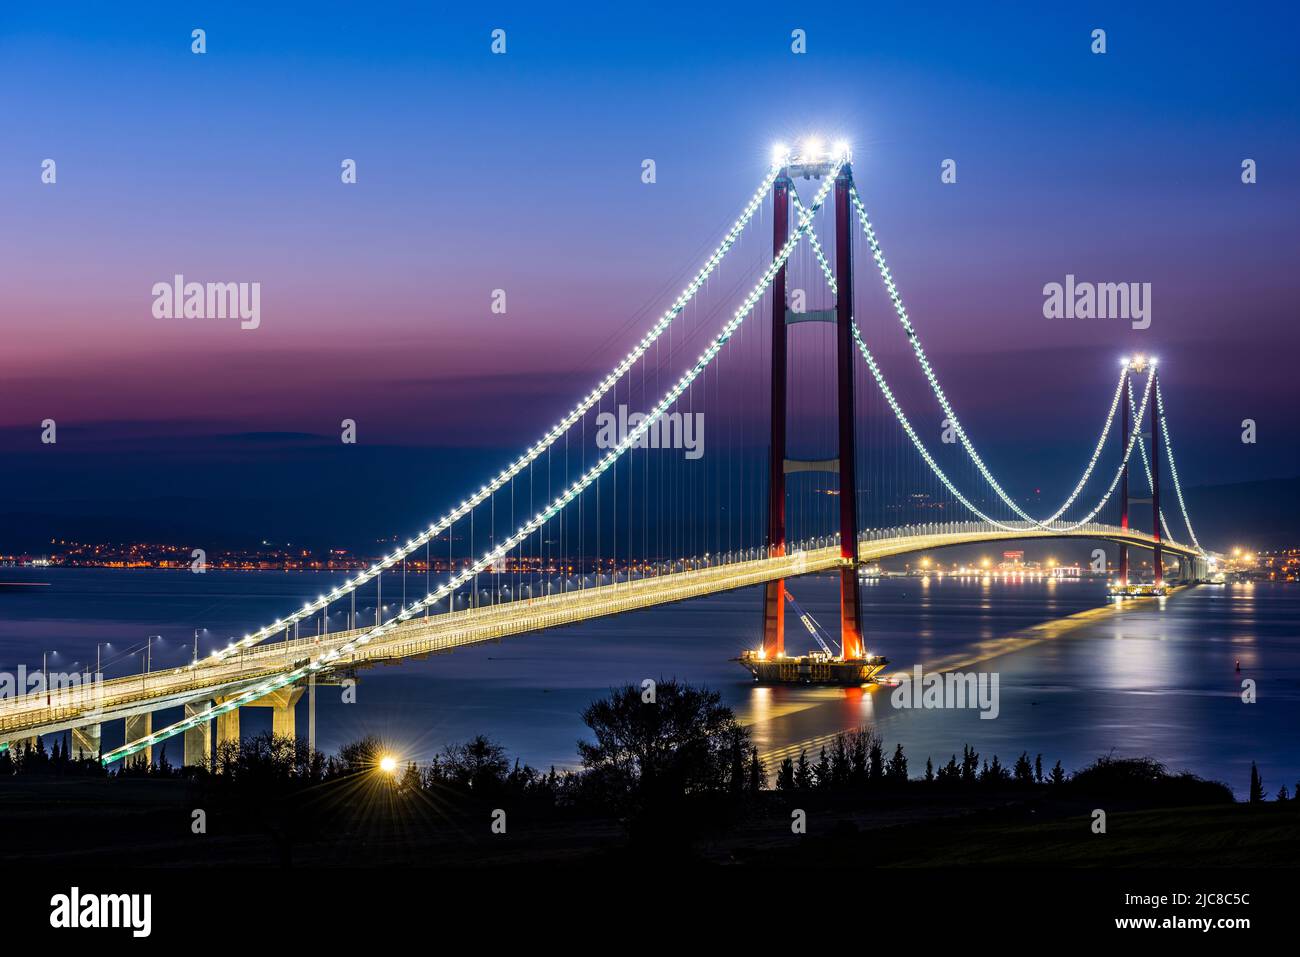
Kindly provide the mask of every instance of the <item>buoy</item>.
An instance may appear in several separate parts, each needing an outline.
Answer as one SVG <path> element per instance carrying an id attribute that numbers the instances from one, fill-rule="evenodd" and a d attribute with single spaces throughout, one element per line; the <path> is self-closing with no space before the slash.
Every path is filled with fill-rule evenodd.
<path id="1" fill-rule="evenodd" d="M 1235 663 L 1235 670 L 1239 673 L 1241 669 L 1240 666 L 1240 659 L 1237 659 Z"/>

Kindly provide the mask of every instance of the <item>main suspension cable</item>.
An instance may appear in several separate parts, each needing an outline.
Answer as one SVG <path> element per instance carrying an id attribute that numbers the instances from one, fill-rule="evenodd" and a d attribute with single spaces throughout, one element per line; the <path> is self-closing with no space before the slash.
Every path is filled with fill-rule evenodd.
<path id="1" fill-rule="evenodd" d="M 797 228 L 732 317 L 695 362 L 643 419 L 578 480 L 512 535 L 422 599 L 403 609 L 396 615 L 365 633 L 302 664 L 265 681 L 135 742 L 130 742 L 103 755 L 102 764 L 108 765 L 290 685 L 307 676 L 328 669 L 358 649 L 386 635 L 490 566 L 528 536 L 542 527 L 596 480 L 649 430 L 712 361 L 757 303 L 800 241 L 810 229 L 815 210 L 820 207 L 842 164 L 837 164 L 816 196 L 811 212 L 801 218 Z"/>
<path id="2" fill-rule="evenodd" d="M 300 609 L 214 652 L 206 661 L 220 662 L 282 631 L 370 581 L 467 515 L 532 463 L 572 426 L 582 418 L 634 365 L 680 314 L 730 250 L 762 204 L 781 168 L 774 163 L 723 239 L 680 295 L 637 344 L 576 406 L 527 451 L 480 489 L 404 545 L 325 595 L 307 603 Z"/>

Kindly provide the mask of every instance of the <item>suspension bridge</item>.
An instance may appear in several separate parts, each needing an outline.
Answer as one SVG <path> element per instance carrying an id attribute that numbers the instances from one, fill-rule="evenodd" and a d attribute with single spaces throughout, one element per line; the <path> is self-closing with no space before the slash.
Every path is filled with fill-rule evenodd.
<path id="1" fill-rule="evenodd" d="M 314 689 L 364 668 L 742 588 L 762 590 L 753 628 L 763 656 L 784 656 L 786 581 L 821 572 L 840 580 L 840 641 L 845 659 L 864 656 L 870 632 L 859 605 L 859 564 L 936 549 L 1014 540 L 1081 539 L 1112 544 L 1118 582 L 1140 577 L 1129 549 L 1150 551 L 1149 584 L 1162 589 L 1169 561 L 1179 581 L 1201 581 L 1214 557 L 1196 540 L 1177 470 L 1156 359 L 1125 356 L 1095 443 L 1072 489 L 1054 510 L 1035 518 L 1022 474 L 1000 481 L 965 429 L 913 325 L 853 176 L 849 150 L 809 144 L 798 150 L 779 148 L 757 189 L 681 292 L 604 377 L 518 458 L 406 543 L 302 607 L 183 667 L 56 687 L 0 701 L 0 747 L 71 729 L 76 749 L 113 764 L 182 735 L 187 765 L 210 761 L 214 724 L 218 743 L 239 739 L 240 708 L 271 707 L 277 733 L 296 733 L 295 706 L 304 691 L 312 697 L 308 739 L 314 748 Z M 698 455 L 682 455 L 662 425 L 681 415 L 700 415 L 712 440 Z M 854 263 L 866 257 L 881 280 L 878 306 L 855 281 Z M 1162 485 L 1171 485 L 1186 541 L 1175 539 L 1161 504 Z M 101 727 L 112 719 L 125 721 L 124 745 L 101 753 Z M 905 363 L 911 378 L 885 379 L 885 355 Z M 184 718 L 155 731 L 152 716 L 180 707 Z M 1131 497 L 1130 467 L 1143 478 L 1147 496 Z M 931 430 L 916 425 L 930 412 L 942 427 Z M 798 181 L 816 184 L 807 200 L 798 194 Z M 930 410 L 908 417 L 905 401 Z M 767 244 L 757 222 L 771 223 Z M 830 219 L 834 243 L 822 245 Z"/>

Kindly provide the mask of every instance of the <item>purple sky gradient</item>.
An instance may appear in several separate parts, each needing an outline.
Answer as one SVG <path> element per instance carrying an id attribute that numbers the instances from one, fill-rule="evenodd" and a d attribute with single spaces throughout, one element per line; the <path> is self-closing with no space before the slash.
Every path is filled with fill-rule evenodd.
<path id="1" fill-rule="evenodd" d="M 0 282 L 3 286 L 0 427 L 5 449 L 30 449 L 42 418 L 53 417 L 92 447 L 233 433 L 331 433 L 344 415 L 362 421 L 368 440 L 403 446 L 515 448 L 532 439 L 617 359 L 674 295 L 762 176 L 770 143 L 812 131 L 853 141 L 856 174 L 910 312 L 956 405 L 981 445 L 1026 450 L 1069 434 L 1095 435 L 1119 355 L 1142 349 L 1162 356 L 1174 427 L 1198 478 L 1228 480 L 1300 473 L 1294 407 L 1300 285 L 1300 152 L 1293 12 L 1266 6 L 1257 17 L 1229 18 L 1198 8 L 1158 11 L 910 13 L 905 6 L 832 17 L 780 7 L 679 16 L 596 10 L 543 18 L 519 10 L 434 17 L 415 5 L 361 23 L 341 11 L 307 22 L 241 5 L 189 13 L 160 5 L 128 26 L 90 4 L 68 13 L 10 12 L 0 30 L 7 141 L 0 155 Z M 150 286 L 180 272 L 189 279 L 262 282 L 262 328 L 152 318 Z M 1082 280 L 1151 282 L 1155 318 L 1145 332 L 1114 321 L 1046 321 L 1041 287 L 1069 273 Z M 862 320 L 898 379 L 916 375 L 878 287 Z M 487 33 L 508 26 L 512 52 L 492 58 Z M 1260 446 L 1242 449 L 1239 422 L 1259 420 Z M 1107 27 L 1111 53 L 1090 55 L 1088 32 Z M 809 55 L 789 54 L 791 27 L 809 30 Z M 189 53 L 189 29 L 208 28 L 209 54 Z M 339 184 L 341 158 L 358 160 L 359 184 Z M 1240 184 L 1242 157 L 1259 161 L 1259 184 Z M 59 161 L 58 186 L 38 182 L 44 157 Z M 489 294 L 508 291 L 509 316 L 490 315 Z M 958 184 L 940 184 L 939 163 L 957 158 Z M 657 184 L 639 182 L 642 158 L 657 160 Z M 865 258 L 857 281 L 879 287 Z"/>

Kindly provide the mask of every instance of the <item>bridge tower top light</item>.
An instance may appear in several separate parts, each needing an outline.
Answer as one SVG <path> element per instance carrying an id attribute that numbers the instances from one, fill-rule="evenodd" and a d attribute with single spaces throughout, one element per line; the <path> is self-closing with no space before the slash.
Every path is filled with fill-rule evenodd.
<path id="1" fill-rule="evenodd" d="M 827 147 L 819 138 L 811 137 L 794 149 L 780 143 L 773 147 L 773 162 L 784 167 L 791 178 L 820 178 L 832 172 L 838 164 L 850 162 L 852 157 L 851 148 L 846 141 L 837 141 L 833 146 Z"/>

